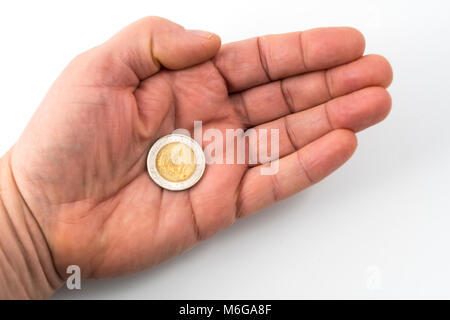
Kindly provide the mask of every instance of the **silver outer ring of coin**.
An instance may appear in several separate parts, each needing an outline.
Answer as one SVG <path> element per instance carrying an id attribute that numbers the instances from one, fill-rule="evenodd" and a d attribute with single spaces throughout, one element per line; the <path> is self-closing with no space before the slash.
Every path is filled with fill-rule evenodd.
<path id="1" fill-rule="evenodd" d="M 147 166 L 148 172 L 153 181 L 161 187 L 168 190 L 177 191 L 185 190 L 192 187 L 199 181 L 203 174 L 205 169 L 205 156 L 201 147 L 195 140 L 185 135 L 177 134 L 170 134 L 158 139 L 152 146 L 149 151 L 147 159 Z M 160 150 L 166 145 L 175 142 L 183 143 L 192 149 L 194 153 L 196 165 L 196 169 L 192 175 L 185 181 L 177 182 L 168 181 L 160 175 L 156 167 L 156 158 Z"/>

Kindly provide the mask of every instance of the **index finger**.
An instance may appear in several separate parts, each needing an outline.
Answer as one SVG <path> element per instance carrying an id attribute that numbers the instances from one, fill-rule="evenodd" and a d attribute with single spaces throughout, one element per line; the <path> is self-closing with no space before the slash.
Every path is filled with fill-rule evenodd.
<path id="1" fill-rule="evenodd" d="M 353 61 L 362 56 L 365 48 L 365 41 L 363 36 L 358 30 L 348 27 L 335 27 L 331 28 L 318 28 L 305 31 L 274 35 L 268 35 L 231 43 L 223 45 L 214 59 L 215 65 L 226 81 L 230 92 L 239 91 L 272 81 L 307 72 L 326 69 Z"/>

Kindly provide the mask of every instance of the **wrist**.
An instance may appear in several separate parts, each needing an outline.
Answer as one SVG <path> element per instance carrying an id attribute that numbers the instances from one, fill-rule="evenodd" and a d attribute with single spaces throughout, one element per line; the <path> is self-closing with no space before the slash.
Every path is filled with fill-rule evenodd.
<path id="1" fill-rule="evenodd" d="M 21 195 L 14 178 L 10 163 L 10 151 L 0 159 L 0 299 L 42 299 L 50 297 L 63 281 L 56 271 L 47 242 L 38 222 Z"/>

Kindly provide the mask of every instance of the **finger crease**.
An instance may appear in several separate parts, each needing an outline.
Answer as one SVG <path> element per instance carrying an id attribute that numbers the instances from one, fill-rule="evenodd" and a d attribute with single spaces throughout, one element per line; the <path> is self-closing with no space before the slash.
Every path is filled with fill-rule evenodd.
<path id="1" fill-rule="evenodd" d="M 305 71 L 308 72 L 309 70 L 308 65 L 307 67 L 306 60 L 304 47 L 303 38 L 303 32 L 300 32 L 299 34 L 299 38 L 300 50 L 301 58 L 303 65 Z"/>
<path id="2" fill-rule="evenodd" d="M 325 103 L 323 106 L 326 120 L 328 124 L 330 129 L 333 130 L 334 130 L 334 127 L 331 121 L 331 119 L 329 113 L 328 107 L 328 103 Z"/>
<path id="3" fill-rule="evenodd" d="M 244 173 L 241 178 L 236 192 L 237 196 L 235 214 L 235 221 L 239 220 L 242 217 L 243 213 L 243 207 L 242 192 L 245 180 L 247 176 L 248 170 L 247 173 Z"/>
<path id="4" fill-rule="evenodd" d="M 278 174 L 273 174 L 269 176 L 271 176 L 272 184 L 272 193 L 274 202 L 277 202 L 283 199 L 281 191 L 281 187 L 278 180 L 277 175 Z"/>
<path id="5" fill-rule="evenodd" d="M 190 204 L 192 221 L 195 237 L 196 242 L 200 242 L 202 239 L 202 237 L 199 226 L 197 222 L 196 216 L 193 204 L 191 198 L 191 194 L 192 193 L 188 192 L 188 200 Z"/>
<path id="6" fill-rule="evenodd" d="M 283 80 L 280 81 L 280 86 L 281 92 L 283 96 L 285 102 L 288 108 L 290 113 L 295 113 L 295 109 L 293 104 L 293 100 L 289 90 L 286 87 Z"/>
<path id="7" fill-rule="evenodd" d="M 239 100 L 240 100 L 240 103 L 238 103 L 238 112 L 240 117 L 241 123 L 242 123 L 244 127 L 248 127 L 251 124 L 249 116 L 247 104 L 244 97 L 242 93 L 238 93 L 237 95 Z"/>
<path id="8" fill-rule="evenodd" d="M 331 90 L 331 85 L 332 81 L 330 72 L 331 71 L 327 70 L 323 72 L 325 85 L 327 93 L 329 97 L 329 99 L 333 99 L 334 97 Z"/>
<path id="9" fill-rule="evenodd" d="M 269 71 L 266 57 L 262 49 L 260 42 L 262 38 L 263 37 L 257 37 L 257 47 L 259 55 L 261 65 L 264 72 L 266 76 L 269 81 L 273 81 L 270 75 Z"/>
<path id="10" fill-rule="evenodd" d="M 227 90 L 227 92 L 230 92 L 231 90 L 231 85 L 228 80 L 222 72 L 216 63 L 215 59 L 212 59 L 211 61 L 212 65 L 223 80 L 225 86 Z"/>
<path id="11" fill-rule="evenodd" d="M 304 163 L 304 162 L 301 156 L 301 152 L 297 152 L 297 159 L 300 167 L 303 171 L 308 180 L 309 184 L 311 185 L 315 183 L 310 174 Z"/>
<path id="12" fill-rule="evenodd" d="M 287 136 L 294 150 L 294 151 L 299 149 L 299 148 L 295 142 L 296 141 L 296 137 L 290 126 L 288 122 L 287 116 L 286 115 L 283 119 L 284 126 L 287 134 Z"/>

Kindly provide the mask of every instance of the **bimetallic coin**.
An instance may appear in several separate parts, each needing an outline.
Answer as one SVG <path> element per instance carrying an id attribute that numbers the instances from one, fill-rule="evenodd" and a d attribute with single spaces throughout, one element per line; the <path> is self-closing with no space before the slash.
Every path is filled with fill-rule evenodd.
<path id="1" fill-rule="evenodd" d="M 174 191 L 178 191 L 188 189 L 197 183 L 203 175 L 205 167 L 205 157 L 201 146 L 194 140 L 187 136 L 179 134 L 171 134 L 161 138 L 154 143 L 149 152 L 147 159 L 147 167 L 149 174 L 153 181 L 163 188 Z"/>

